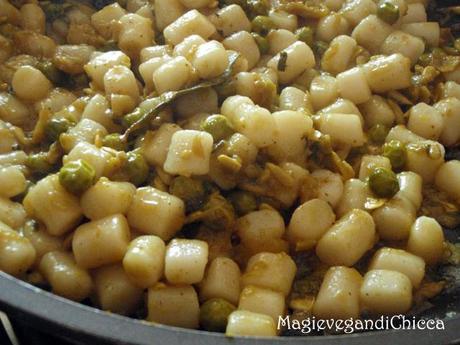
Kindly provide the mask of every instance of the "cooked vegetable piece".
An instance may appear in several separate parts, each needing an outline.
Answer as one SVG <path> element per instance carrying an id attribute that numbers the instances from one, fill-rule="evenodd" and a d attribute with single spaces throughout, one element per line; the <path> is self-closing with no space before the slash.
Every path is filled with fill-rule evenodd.
<path id="1" fill-rule="evenodd" d="M 40 152 L 42 153 L 32 154 L 28 156 L 25 163 L 28 168 L 34 173 L 40 174 L 44 175 L 52 171 L 54 167 L 49 161 L 47 154 Z"/>
<path id="2" fill-rule="evenodd" d="M 272 20 L 267 16 L 262 16 L 258 15 L 260 16 L 255 17 L 252 22 L 252 30 L 262 36 L 266 36 L 271 29 L 274 29 L 274 24 Z"/>
<path id="3" fill-rule="evenodd" d="M 369 138 L 370 138 L 372 142 L 379 144 L 383 143 L 388 133 L 388 129 L 385 125 L 378 124 L 369 129 Z"/>
<path id="4" fill-rule="evenodd" d="M 202 327 L 206 330 L 213 332 L 224 332 L 226 328 L 229 315 L 237 308 L 230 303 L 223 299 L 215 298 L 207 301 L 201 306 L 200 311 L 200 323 Z"/>
<path id="5" fill-rule="evenodd" d="M 108 135 L 103 138 L 102 142 L 103 146 L 109 147 L 119 151 L 125 151 L 127 148 L 127 143 L 122 140 L 121 135 L 117 133 L 113 133 Z"/>
<path id="6" fill-rule="evenodd" d="M 174 179 L 169 187 L 169 192 L 173 195 L 183 200 L 186 206 L 186 210 L 190 212 L 198 210 L 203 204 L 206 198 L 206 191 L 203 182 L 199 180 L 186 177 L 182 176 L 179 176 Z"/>
<path id="7" fill-rule="evenodd" d="M 236 212 L 240 215 L 244 215 L 257 209 L 257 200 L 254 195 L 248 192 L 244 191 L 236 191 L 231 193 L 228 197 L 234 208 Z"/>
<path id="8" fill-rule="evenodd" d="M 212 115 L 205 119 L 201 125 L 201 128 L 205 131 L 209 133 L 213 136 L 215 142 L 217 142 L 228 137 L 234 133 L 232 126 L 226 116 L 220 115 Z"/>
<path id="9" fill-rule="evenodd" d="M 394 24 L 399 18 L 400 13 L 399 10 L 398 6 L 389 1 L 382 1 L 377 8 L 377 13 L 378 17 L 389 24 Z"/>
<path id="10" fill-rule="evenodd" d="M 383 168 L 377 168 L 369 175 L 369 186 L 376 196 L 386 198 L 390 198 L 398 192 L 399 188 L 399 183 L 397 179 L 395 174 L 391 171 L 387 169 Z"/>
<path id="11" fill-rule="evenodd" d="M 268 40 L 264 37 L 256 33 L 252 33 L 252 35 L 259 49 L 261 55 L 267 54 L 270 48 Z"/>
<path id="12" fill-rule="evenodd" d="M 95 170 L 90 164 L 80 158 L 79 160 L 73 161 L 66 164 L 62 167 L 59 173 L 59 180 L 62 186 L 67 190 L 72 193 L 77 194 L 81 193 L 88 189 L 94 183 L 95 177 Z"/>
<path id="13" fill-rule="evenodd" d="M 296 35 L 297 33 L 298 40 L 304 42 L 310 46 L 313 45 L 314 41 L 314 33 L 312 28 L 308 26 L 305 26 L 297 30 Z"/>
<path id="14" fill-rule="evenodd" d="M 141 109 L 142 108 L 137 108 L 136 110 L 124 116 L 122 122 L 123 126 L 128 129 L 129 128 L 135 124 L 137 122 L 141 120 L 144 115 L 145 117 L 145 110 Z"/>
<path id="15" fill-rule="evenodd" d="M 49 140 L 54 141 L 58 140 L 60 135 L 63 133 L 67 132 L 71 127 L 75 125 L 76 124 L 72 121 L 66 118 L 53 118 L 48 121 L 46 125 L 45 130 L 46 135 Z"/>
<path id="16" fill-rule="evenodd" d="M 148 176 L 149 172 L 149 168 L 144 157 L 139 153 L 132 151 L 127 153 L 127 159 L 125 164 L 125 168 L 129 178 L 130 182 L 137 186 L 145 182 Z"/>
<path id="17" fill-rule="evenodd" d="M 397 140 L 392 140 L 389 142 L 384 144 L 383 149 L 383 155 L 389 159 L 394 170 L 395 169 L 399 169 L 403 167 L 406 161 L 406 152 L 404 144 Z"/>

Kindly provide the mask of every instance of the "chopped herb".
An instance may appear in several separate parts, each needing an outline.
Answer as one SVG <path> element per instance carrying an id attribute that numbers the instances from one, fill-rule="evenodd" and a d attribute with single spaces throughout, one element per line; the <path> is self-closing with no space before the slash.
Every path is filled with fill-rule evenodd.
<path id="1" fill-rule="evenodd" d="M 285 51 L 281 52 L 280 51 L 280 55 L 278 63 L 277 68 L 279 71 L 283 72 L 286 70 L 287 64 L 287 60 L 288 56 L 287 52 L 283 52 Z"/>

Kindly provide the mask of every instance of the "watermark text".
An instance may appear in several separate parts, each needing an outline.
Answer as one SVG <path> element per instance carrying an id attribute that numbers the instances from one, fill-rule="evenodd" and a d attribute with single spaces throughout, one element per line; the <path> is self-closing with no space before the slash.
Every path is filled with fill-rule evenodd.
<path id="1" fill-rule="evenodd" d="M 410 316 L 401 315 L 387 316 L 382 316 L 376 319 L 367 319 L 363 320 L 359 319 L 319 319 L 312 317 L 300 320 L 293 318 L 290 315 L 278 318 L 277 328 L 280 329 L 299 331 L 304 334 L 326 331 L 332 331 L 338 333 L 343 333 L 348 334 L 356 332 L 375 330 L 388 330 L 392 329 L 397 330 L 445 330 L 444 320 L 439 319 L 420 319 Z"/>

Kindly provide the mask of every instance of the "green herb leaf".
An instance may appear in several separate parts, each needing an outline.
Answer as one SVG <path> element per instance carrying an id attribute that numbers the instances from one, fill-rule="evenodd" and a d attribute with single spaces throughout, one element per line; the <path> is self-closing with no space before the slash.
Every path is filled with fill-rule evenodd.
<path id="1" fill-rule="evenodd" d="M 288 56 L 287 52 L 282 51 L 281 53 L 280 51 L 280 57 L 278 62 L 277 69 L 282 72 L 283 72 L 286 70 L 287 64 L 287 60 Z"/>
<path id="2" fill-rule="evenodd" d="M 230 57 L 229 65 L 225 72 L 220 76 L 215 78 L 198 84 L 192 87 L 183 90 L 166 92 L 159 96 L 157 105 L 143 114 L 140 118 L 129 126 L 120 138 L 124 141 L 128 140 L 130 134 L 138 130 L 146 128 L 148 123 L 161 111 L 168 106 L 179 97 L 189 94 L 195 91 L 205 89 L 211 87 L 220 85 L 226 82 L 231 76 L 233 72 L 233 68 L 240 55 L 236 54 Z M 136 108 L 134 112 L 139 111 Z"/>

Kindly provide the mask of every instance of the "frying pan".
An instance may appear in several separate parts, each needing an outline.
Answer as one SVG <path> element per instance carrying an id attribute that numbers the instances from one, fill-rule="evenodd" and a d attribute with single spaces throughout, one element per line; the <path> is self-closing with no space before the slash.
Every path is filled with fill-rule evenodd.
<path id="1" fill-rule="evenodd" d="M 61 298 L 3 273 L 0 273 L 0 309 L 6 312 L 13 321 L 22 325 L 26 325 L 42 332 L 76 345 L 153 345 L 157 344 L 178 345 L 182 344 L 193 345 L 294 345 L 310 343 L 316 345 L 337 345 L 341 344 L 360 345 L 408 344 L 427 345 L 456 344 L 460 343 L 460 315 L 455 315 L 455 311 L 460 311 L 460 301 L 458 291 L 441 296 L 435 303 L 435 307 L 423 316 L 428 318 L 439 317 L 444 318 L 445 330 L 396 330 L 371 332 L 347 335 L 292 337 L 266 338 L 229 338 L 221 334 L 198 331 L 153 324 L 109 313 Z"/>
<path id="2" fill-rule="evenodd" d="M 276 338 L 230 338 L 220 334 L 152 324 L 144 321 L 113 314 L 62 298 L 4 273 L 0 271 L 0 311 L 6 312 L 16 328 L 20 328 L 26 339 L 20 345 L 57 345 L 66 340 L 66 344 L 85 345 L 154 345 L 158 344 L 173 345 L 293 345 L 309 343 L 316 345 L 336 345 L 340 344 L 361 345 L 411 344 L 422 345 L 460 344 L 460 266 L 442 266 L 436 273 L 448 283 L 441 294 L 426 304 L 425 310 L 418 310 L 416 316 L 425 319 L 443 319 L 445 330 L 401 330 L 375 331 L 348 335 L 298 336 L 288 336 Z M 451 230 L 445 229 L 446 238 L 451 242 L 460 243 L 460 229 Z M 51 335 L 58 340 L 54 343 L 37 341 L 37 331 L 46 335 Z M 458 153 L 449 151 L 448 158 L 459 157 Z M 289 335 L 303 335 L 294 333 Z M 3 345 L 0 337 L 0 345 Z"/>
<path id="3" fill-rule="evenodd" d="M 171 345 L 292 345 L 304 344 L 323 345 L 337 345 L 341 344 L 360 345 L 412 344 L 423 345 L 460 344 L 460 267 L 444 266 L 439 272 L 448 282 L 447 288 L 437 297 L 431 301 L 431 306 L 424 311 L 418 311 L 417 317 L 427 319 L 438 318 L 444 320 L 445 330 L 399 330 L 375 331 L 345 335 L 290 336 L 274 338 L 249 338 L 245 337 L 229 338 L 222 334 L 212 333 L 153 324 L 143 321 L 106 312 L 62 298 L 6 274 L 0 271 L 0 310 L 8 314 L 16 329 L 22 330 L 25 336 L 20 345 L 51 344 L 48 340 L 36 343 L 34 334 L 52 335 L 56 340 L 55 344 L 60 344 L 64 341 L 70 344 L 81 345 L 154 345 L 158 344 Z M 460 17 L 447 15 L 443 7 L 460 5 L 460 0 L 441 0 L 432 2 L 429 8 L 429 14 L 432 19 L 440 22 L 444 27 L 450 26 L 455 34 L 460 33 Z M 460 242 L 460 229 L 446 231 L 446 238 L 453 242 Z M 446 156 L 450 159 L 459 159 L 460 153 L 451 150 Z"/>

